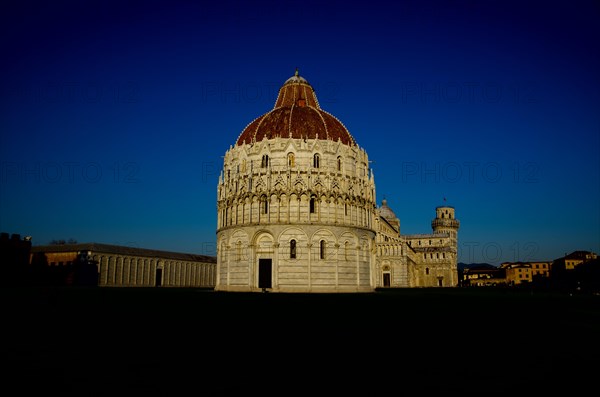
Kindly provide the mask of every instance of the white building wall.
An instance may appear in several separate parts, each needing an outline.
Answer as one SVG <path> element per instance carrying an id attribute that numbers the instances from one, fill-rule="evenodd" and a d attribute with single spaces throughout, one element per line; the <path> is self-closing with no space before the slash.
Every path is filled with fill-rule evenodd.
<path id="1" fill-rule="evenodd" d="M 375 213 L 375 192 L 373 178 L 367 166 L 368 160 L 365 152 L 360 148 L 326 140 L 300 140 L 276 138 L 251 145 L 234 146 L 225 154 L 223 171 L 218 186 L 218 271 L 217 290 L 258 290 L 258 263 L 260 259 L 272 259 L 272 290 L 277 291 L 306 291 L 371 290 L 371 269 L 373 258 L 370 253 L 375 234 L 371 227 Z M 296 258 L 290 258 L 290 240 L 296 240 Z M 270 236 L 268 242 L 261 233 Z"/>

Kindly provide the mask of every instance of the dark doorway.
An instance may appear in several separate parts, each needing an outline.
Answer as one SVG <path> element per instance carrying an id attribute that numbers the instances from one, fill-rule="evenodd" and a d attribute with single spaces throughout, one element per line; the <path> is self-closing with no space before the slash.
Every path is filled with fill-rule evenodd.
<path id="1" fill-rule="evenodd" d="M 390 273 L 384 273 L 383 276 L 383 286 L 386 287 L 390 287 L 391 283 Z"/>
<path id="2" fill-rule="evenodd" d="M 259 263 L 258 286 L 260 288 L 272 288 L 272 259 L 259 259 Z"/>
<path id="3" fill-rule="evenodd" d="M 161 268 L 157 268 L 156 271 L 156 279 L 155 286 L 161 286 L 162 282 L 162 270 Z"/>

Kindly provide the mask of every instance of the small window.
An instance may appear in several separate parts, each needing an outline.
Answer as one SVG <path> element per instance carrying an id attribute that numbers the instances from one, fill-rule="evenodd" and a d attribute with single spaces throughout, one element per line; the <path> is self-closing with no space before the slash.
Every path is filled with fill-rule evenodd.
<path id="1" fill-rule="evenodd" d="M 320 168 L 320 158 L 319 154 L 314 154 L 313 159 L 313 167 L 316 168 Z"/>
<path id="2" fill-rule="evenodd" d="M 425 268 L 425 271 L 426 275 L 429 275 L 429 268 Z"/>
<path id="3" fill-rule="evenodd" d="M 266 196 L 262 196 L 261 199 L 261 213 L 264 214 L 268 214 L 268 200 Z"/>
<path id="4" fill-rule="evenodd" d="M 288 165 L 290 168 L 295 167 L 295 157 L 294 153 L 288 153 Z"/>
<path id="5" fill-rule="evenodd" d="M 265 154 L 265 155 L 262 156 L 261 167 L 262 168 L 267 168 L 269 164 L 269 156 Z"/>
<path id="6" fill-rule="evenodd" d="M 290 259 L 296 259 L 296 240 L 291 240 L 290 243 Z"/>
<path id="7" fill-rule="evenodd" d="M 320 259 L 325 259 L 326 255 L 326 244 L 325 240 L 321 240 L 320 243 Z"/>
<path id="8" fill-rule="evenodd" d="M 337 171 L 342 171 L 342 161 L 341 157 L 338 157 L 337 160 Z"/>
<path id="9" fill-rule="evenodd" d="M 316 202 L 315 197 L 311 197 L 309 204 L 309 207 L 310 213 L 315 213 L 316 207 Z"/>

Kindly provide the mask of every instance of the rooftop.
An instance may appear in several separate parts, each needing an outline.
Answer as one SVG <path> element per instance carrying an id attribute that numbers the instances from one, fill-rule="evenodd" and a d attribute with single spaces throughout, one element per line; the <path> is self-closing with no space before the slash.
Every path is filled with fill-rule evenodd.
<path id="1" fill-rule="evenodd" d="M 297 69 L 295 74 L 287 79 L 280 89 L 273 109 L 255 119 L 246 126 L 238 138 L 237 145 L 252 144 L 266 139 L 281 138 L 304 139 L 315 139 L 330 140 L 335 142 L 339 141 L 344 144 L 353 146 L 356 144 L 353 138 L 341 121 L 331 114 L 321 109 L 313 88 L 306 79 L 300 76 Z"/>
<path id="2" fill-rule="evenodd" d="M 158 250 L 98 243 L 61 244 L 40 246 L 34 246 L 30 249 L 32 253 L 47 253 L 72 252 L 89 251 L 99 253 L 105 253 L 125 255 L 150 257 L 157 258 L 182 260 L 200 262 L 216 263 L 216 258 L 211 256 Z"/>

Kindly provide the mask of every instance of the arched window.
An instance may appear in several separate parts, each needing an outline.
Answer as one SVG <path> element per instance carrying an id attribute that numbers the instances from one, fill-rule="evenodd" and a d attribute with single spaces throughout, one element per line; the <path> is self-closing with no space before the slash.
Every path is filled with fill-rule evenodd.
<path id="1" fill-rule="evenodd" d="M 348 251 L 349 243 L 347 240 L 344 245 L 344 256 L 345 260 L 348 260 L 349 259 L 348 255 Z"/>
<path id="2" fill-rule="evenodd" d="M 264 195 L 262 196 L 261 197 L 261 213 L 263 214 L 267 214 L 268 212 L 268 200 L 266 196 Z"/>
<path id="3" fill-rule="evenodd" d="M 309 207 L 310 214 L 311 213 L 315 213 L 316 209 L 316 200 L 314 196 L 310 198 Z"/>
<path id="4" fill-rule="evenodd" d="M 293 240 L 293 238 L 290 242 L 290 259 L 296 259 L 296 240 Z"/>
<path id="5" fill-rule="evenodd" d="M 425 268 L 425 272 L 427 276 L 429 273 L 429 268 Z"/>
<path id="6" fill-rule="evenodd" d="M 337 160 L 337 171 L 342 171 L 342 161 L 341 157 L 338 157 Z"/>
<path id="7" fill-rule="evenodd" d="M 237 261 L 240 261 L 242 256 L 242 245 L 241 241 L 238 241 L 236 244 L 236 251 Z"/>
<path id="8" fill-rule="evenodd" d="M 269 160 L 269 156 L 265 154 L 265 155 L 262 156 L 261 167 L 262 168 L 267 168 L 269 164 L 268 165 Z"/>
<path id="9" fill-rule="evenodd" d="M 326 242 L 325 240 L 321 240 L 320 243 L 320 259 L 325 259 L 326 255 Z"/>
<path id="10" fill-rule="evenodd" d="M 313 159 L 313 167 L 316 168 L 320 168 L 320 158 L 319 154 L 314 154 Z"/>
<path id="11" fill-rule="evenodd" d="M 291 167 L 295 167 L 295 157 L 294 153 L 288 153 L 288 166 Z"/>

